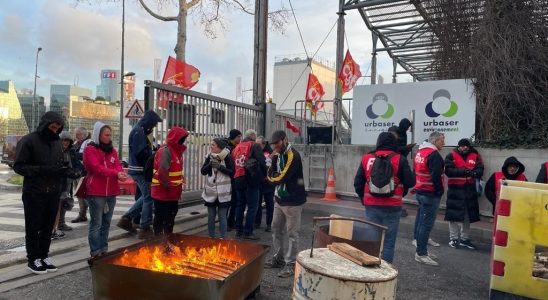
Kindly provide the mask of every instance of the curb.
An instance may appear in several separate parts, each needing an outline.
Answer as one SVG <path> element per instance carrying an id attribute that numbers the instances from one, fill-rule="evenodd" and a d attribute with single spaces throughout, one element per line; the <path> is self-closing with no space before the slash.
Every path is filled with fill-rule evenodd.
<path id="1" fill-rule="evenodd" d="M 0 181 L 0 190 L 7 191 L 22 191 L 22 186 L 10 184 L 2 181 L 1 183 Z"/>

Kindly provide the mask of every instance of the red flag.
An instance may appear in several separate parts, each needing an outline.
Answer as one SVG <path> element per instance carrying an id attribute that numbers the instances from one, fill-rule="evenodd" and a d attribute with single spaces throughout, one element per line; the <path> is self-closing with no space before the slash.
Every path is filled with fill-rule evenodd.
<path id="1" fill-rule="evenodd" d="M 357 81 L 361 76 L 360 67 L 353 59 L 348 49 L 347 50 L 343 64 L 338 77 L 339 82 L 342 87 L 342 92 L 345 93 L 349 91 L 353 88 Z"/>
<path id="2" fill-rule="evenodd" d="M 323 87 L 317 78 L 314 74 L 310 73 L 308 80 L 305 101 L 306 99 L 306 105 L 311 111 L 314 116 L 319 108 L 318 109 L 319 104 L 322 108 L 323 106 L 322 98 L 325 93 Z"/>
<path id="3" fill-rule="evenodd" d="M 182 61 L 176 59 L 170 56 L 166 65 L 162 81 L 162 83 L 167 84 L 174 85 L 186 89 L 191 89 L 194 85 L 198 83 L 200 76 L 200 71 L 195 67 Z"/>
<path id="4" fill-rule="evenodd" d="M 286 128 L 290 129 L 293 133 L 300 133 L 300 129 L 290 121 L 288 120 L 286 120 Z"/>

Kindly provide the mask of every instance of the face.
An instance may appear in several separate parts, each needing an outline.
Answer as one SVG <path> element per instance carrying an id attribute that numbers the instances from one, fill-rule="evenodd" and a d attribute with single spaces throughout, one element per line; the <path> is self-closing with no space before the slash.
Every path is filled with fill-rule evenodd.
<path id="1" fill-rule="evenodd" d="M 75 132 L 75 136 L 76 140 L 81 142 L 84 138 L 84 136 L 83 132 L 79 131 L 81 130 L 76 129 Z"/>
<path id="2" fill-rule="evenodd" d="M 442 149 L 445 144 L 445 137 L 443 136 L 439 137 L 434 143 L 434 144 L 438 150 L 442 150 Z"/>
<path id="3" fill-rule="evenodd" d="M 282 153 L 285 149 L 285 147 L 287 144 L 287 138 L 284 139 L 279 141 L 275 143 L 272 143 L 271 145 L 274 151 L 278 153 Z"/>
<path id="4" fill-rule="evenodd" d="M 68 149 L 70 145 L 70 141 L 65 139 L 62 140 L 63 147 L 65 150 Z"/>
<path id="5" fill-rule="evenodd" d="M 110 144 L 112 140 L 112 131 L 108 128 L 103 128 L 100 133 L 99 138 L 100 142 L 104 144 Z"/>
<path id="6" fill-rule="evenodd" d="M 236 145 L 240 143 L 241 141 L 242 135 L 239 135 L 233 140 Z"/>
<path id="7" fill-rule="evenodd" d="M 214 142 L 211 142 L 210 148 L 211 152 L 212 153 L 220 153 L 221 151 L 220 147 Z"/>
<path id="8" fill-rule="evenodd" d="M 265 144 L 265 143 L 264 139 L 262 139 L 258 138 L 257 140 L 256 138 L 256 143 L 260 145 L 262 150 L 263 148 L 264 150 Z"/>
<path id="9" fill-rule="evenodd" d="M 511 175 L 513 175 L 517 173 L 519 169 L 519 167 L 515 165 L 512 164 L 507 167 L 507 172 Z"/>
<path id="10" fill-rule="evenodd" d="M 62 125 L 58 122 L 53 122 L 48 125 L 48 129 L 52 131 L 54 133 L 58 133 L 58 132 L 62 127 Z"/>
<path id="11" fill-rule="evenodd" d="M 468 153 L 469 151 L 469 147 L 467 146 L 459 146 L 458 148 L 459 152 L 464 153 Z"/>

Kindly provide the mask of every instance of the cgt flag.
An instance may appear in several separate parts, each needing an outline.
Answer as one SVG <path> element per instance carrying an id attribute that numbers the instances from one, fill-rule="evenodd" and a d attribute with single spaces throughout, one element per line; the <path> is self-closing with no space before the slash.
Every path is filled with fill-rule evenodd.
<path id="1" fill-rule="evenodd" d="M 361 76 L 360 67 L 353 59 L 348 49 L 343 62 L 343 64 L 338 77 L 339 83 L 341 85 L 343 94 L 351 90 L 355 85 L 357 81 Z"/>
<path id="2" fill-rule="evenodd" d="M 200 76 L 200 71 L 195 67 L 182 61 L 176 59 L 170 56 L 168 59 L 164 73 L 162 83 L 166 84 L 173 85 L 186 89 L 190 89 L 198 83 Z"/>
<path id="3" fill-rule="evenodd" d="M 323 87 L 317 78 L 314 74 L 310 73 L 308 79 L 306 94 L 305 101 L 306 99 L 306 105 L 311 111 L 313 116 L 315 116 L 317 111 L 323 107 L 322 97 L 325 93 Z"/>
<path id="4" fill-rule="evenodd" d="M 291 130 L 294 133 L 300 133 L 300 129 L 290 121 L 288 120 L 286 120 L 286 128 Z"/>

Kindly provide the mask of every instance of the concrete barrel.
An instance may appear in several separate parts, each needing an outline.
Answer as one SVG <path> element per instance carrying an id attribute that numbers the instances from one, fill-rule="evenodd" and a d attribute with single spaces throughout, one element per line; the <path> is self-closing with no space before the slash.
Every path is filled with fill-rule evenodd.
<path id="1" fill-rule="evenodd" d="M 310 249 L 300 252 L 297 257 L 293 291 L 293 300 L 310 299 L 316 300 L 329 299 L 343 299 L 347 300 L 354 299 L 373 299 L 377 300 L 384 299 L 396 299 L 396 286 L 398 271 L 383 260 L 380 266 L 370 267 L 362 267 L 352 262 L 325 248 L 314 248 L 313 257 L 310 257 Z"/>

